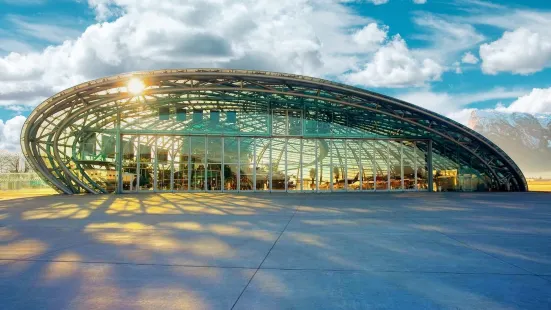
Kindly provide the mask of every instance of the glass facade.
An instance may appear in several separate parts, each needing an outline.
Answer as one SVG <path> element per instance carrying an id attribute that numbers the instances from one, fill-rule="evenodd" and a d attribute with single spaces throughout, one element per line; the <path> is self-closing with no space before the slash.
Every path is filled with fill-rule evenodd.
<path id="1" fill-rule="evenodd" d="M 526 188 L 524 177 L 506 155 L 484 138 L 458 124 L 425 110 L 393 99 L 344 85 L 306 77 L 266 72 L 210 69 L 172 70 L 138 73 L 146 87 L 140 94 L 132 94 L 125 85 L 135 75 L 102 79 L 82 84 L 48 99 L 33 111 L 24 125 L 22 135 L 23 152 L 30 163 L 49 185 L 67 194 L 75 193 L 233 191 L 280 192 L 461 191 L 522 190 Z"/>
<path id="2" fill-rule="evenodd" d="M 121 187 L 124 192 L 141 191 L 175 192 L 200 191 L 321 191 L 382 191 L 427 190 L 424 171 L 425 165 L 418 166 L 415 155 L 425 157 L 425 150 L 415 149 L 417 141 L 397 141 L 354 139 L 320 139 L 201 136 L 179 136 L 123 135 L 122 140 L 126 146 L 141 152 L 133 154 L 126 152 L 122 167 Z M 436 185 L 440 186 L 444 179 L 438 175 Z M 112 186 L 108 190 L 116 192 L 116 186 Z M 372 155 L 380 154 L 379 158 Z M 119 175 L 116 170 L 113 175 Z"/>

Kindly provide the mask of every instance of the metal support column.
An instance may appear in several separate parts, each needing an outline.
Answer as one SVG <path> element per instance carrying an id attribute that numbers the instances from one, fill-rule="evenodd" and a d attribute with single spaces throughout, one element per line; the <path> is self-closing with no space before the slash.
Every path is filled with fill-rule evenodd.
<path id="1" fill-rule="evenodd" d="M 297 183 L 300 179 L 300 190 L 302 193 L 303 189 L 304 178 L 303 173 L 303 144 L 304 140 L 302 137 L 300 140 L 300 157 L 299 170 L 298 172 Z"/>
<path id="2" fill-rule="evenodd" d="M 153 171 L 153 192 L 159 192 L 158 185 L 158 150 L 157 148 L 158 136 L 154 136 L 155 141 L 154 144 L 154 148 L 153 152 L 155 156 L 154 155 L 153 164 L 154 164 Z"/>
<path id="3" fill-rule="evenodd" d="M 124 150 L 122 148 L 122 136 L 120 132 L 120 123 L 121 118 L 120 111 L 120 107 L 117 108 L 116 132 L 116 158 L 117 180 L 117 188 L 116 193 L 121 194 L 123 190 L 123 176 L 122 159 Z"/>
<path id="4" fill-rule="evenodd" d="M 432 140 L 428 140 L 427 155 L 427 161 L 428 185 L 428 189 L 429 193 L 434 191 L 433 180 L 433 171 L 432 152 L 433 144 Z"/>
<path id="5" fill-rule="evenodd" d="M 240 192 L 241 190 L 240 182 L 241 176 L 241 152 L 240 154 L 241 148 L 241 137 L 237 137 L 237 156 L 238 160 L 237 167 L 237 191 Z"/>
<path id="6" fill-rule="evenodd" d="M 220 174 L 221 178 L 220 182 L 221 186 L 221 191 L 224 192 L 225 190 L 225 180 L 224 171 L 225 149 L 225 142 L 224 137 L 221 137 L 221 148 L 222 152 L 221 153 L 221 170 Z"/>
<path id="7" fill-rule="evenodd" d="M 417 156 L 418 156 L 417 142 L 413 142 L 414 158 L 414 190 L 417 191 L 419 190 L 418 183 L 418 160 Z"/>
<path id="8" fill-rule="evenodd" d="M 390 191 L 391 189 L 391 184 L 390 165 L 390 146 L 391 142 L 389 141 L 388 140 L 386 144 L 387 146 L 386 160 L 387 166 L 387 191 Z"/>
<path id="9" fill-rule="evenodd" d="M 400 144 L 400 150 L 401 174 L 401 188 L 403 192 L 405 190 L 404 173 L 404 141 L 401 141 Z"/>
<path id="10" fill-rule="evenodd" d="M 285 167 L 284 179 L 285 185 L 284 183 L 285 192 L 288 192 L 288 180 L 287 182 L 288 174 L 288 148 L 289 140 L 287 137 L 285 140 L 284 152 L 285 150 L 285 163 L 284 167 Z"/>
<path id="11" fill-rule="evenodd" d="M 204 138 L 205 143 L 204 144 L 204 189 L 202 190 L 207 191 L 208 191 L 208 148 L 208 138 L 206 135 Z"/>
<path id="12" fill-rule="evenodd" d="M 188 143 L 187 157 L 188 159 L 187 172 L 187 192 L 190 192 L 192 189 L 191 179 L 192 173 L 191 157 L 192 147 L 192 140 L 191 136 L 187 136 L 184 141 L 187 141 Z"/>

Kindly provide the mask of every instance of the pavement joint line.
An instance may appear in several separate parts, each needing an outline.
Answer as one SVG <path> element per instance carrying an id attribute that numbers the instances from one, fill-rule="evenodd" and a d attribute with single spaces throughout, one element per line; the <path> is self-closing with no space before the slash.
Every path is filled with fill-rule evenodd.
<path id="1" fill-rule="evenodd" d="M 300 271 L 323 272 L 340 272 L 363 273 L 393 273 L 416 274 L 439 274 L 462 275 L 487 275 L 510 276 L 550 276 L 549 274 L 517 273 L 476 272 L 461 272 L 439 271 L 405 270 L 377 270 L 355 269 L 325 269 L 321 268 L 317 269 L 309 268 L 286 268 L 264 267 L 261 270 L 288 271 Z M 258 267 L 230 266 L 200 265 L 176 264 L 139 263 L 125 262 L 114 262 L 92 261 L 51 260 L 41 259 L 14 259 L 0 258 L 0 261 L 21 262 L 33 262 L 56 263 L 69 263 L 107 265 L 147 266 L 172 267 L 201 268 L 226 269 L 258 270 Z"/>
<path id="2" fill-rule="evenodd" d="M 264 258 L 251 277 L 239 295 L 230 309 L 233 310 L 240 299 L 254 278 L 257 273 L 260 269 L 267 258 L 281 237 L 287 228 L 290 223 L 293 219 L 300 208 L 300 206 L 297 206 L 294 213 L 293 214 L 287 223 L 284 228 L 280 233 L 278 237 L 275 241 L 272 246 L 267 253 Z"/>
<path id="3" fill-rule="evenodd" d="M 69 249 L 75 247 L 88 244 L 92 242 L 91 241 L 87 241 L 87 242 L 76 243 L 63 247 L 44 252 L 44 253 L 34 255 L 20 259 L 16 259 L 9 263 L 7 265 L 15 263 L 19 261 L 41 261 L 39 260 L 34 258 L 37 258 L 41 256 L 48 255 L 61 251 Z M 0 259 L 0 261 L 4 261 L 8 259 Z"/>
<path id="4" fill-rule="evenodd" d="M 526 272 L 530 275 L 536 276 L 550 283 L 551 283 L 551 280 L 546 278 L 545 276 L 539 275 L 533 272 L 510 262 L 504 260 L 492 254 L 482 250 L 476 247 L 474 247 L 468 244 L 449 235 L 440 231 L 436 231 L 446 237 L 452 240 L 461 244 L 466 247 L 476 251 L 484 254 L 497 260 Z"/>

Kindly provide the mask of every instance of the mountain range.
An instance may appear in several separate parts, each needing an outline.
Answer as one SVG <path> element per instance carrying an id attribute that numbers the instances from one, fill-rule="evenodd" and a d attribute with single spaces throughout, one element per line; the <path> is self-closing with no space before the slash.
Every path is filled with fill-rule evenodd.
<path id="1" fill-rule="evenodd" d="M 468 126 L 472 129 L 480 133 L 502 148 L 519 166 L 527 178 L 547 178 L 551 177 L 551 114 L 508 113 L 491 111 L 479 111 L 472 111 L 469 121 Z"/>

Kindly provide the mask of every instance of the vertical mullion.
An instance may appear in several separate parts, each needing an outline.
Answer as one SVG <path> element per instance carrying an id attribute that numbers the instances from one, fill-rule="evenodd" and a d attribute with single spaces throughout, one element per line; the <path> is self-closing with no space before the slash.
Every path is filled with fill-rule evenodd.
<path id="1" fill-rule="evenodd" d="M 387 191 L 390 191 L 391 187 L 390 167 L 390 147 L 391 141 L 387 141 L 387 156 L 386 160 L 387 164 Z"/>
<path id="2" fill-rule="evenodd" d="M 171 143 L 171 150 L 170 155 L 171 153 L 170 168 L 171 169 L 170 176 L 170 192 L 174 192 L 174 157 L 175 159 L 174 143 L 176 138 L 174 136 L 170 138 L 172 139 Z"/>
<path id="3" fill-rule="evenodd" d="M 224 170 L 224 165 L 225 157 L 224 159 L 225 153 L 225 142 L 224 137 L 221 137 L 221 151 L 222 149 L 221 156 L 221 173 L 220 171 L 221 178 L 220 182 L 221 186 L 221 191 L 224 192 L 225 190 L 225 185 Z"/>
<path id="4" fill-rule="evenodd" d="M 155 141 L 154 142 L 153 147 L 154 145 L 153 155 L 154 153 L 155 157 L 153 161 L 154 167 L 153 171 L 154 177 L 153 188 L 153 192 L 158 192 L 158 161 L 157 157 L 158 153 L 157 144 L 158 136 L 154 136 Z"/>
<path id="5" fill-rule="evenodd" d="M 256 145 L 257 139 L 253 138 L 252 137 L 253 153 L 253 182 L 252 191 L 255 192 L 256 192 L 256 174 L 257 158 Z"/>
<path id="6" fill-rule="evenodd" d="M 206 136 L 204 136 L 204 171 L 205 169 L 204 176 L 204 191 L 207 191 L 208 187 L 207 182 L 208 182 L 207 178 L 208 174 L 208 164 L 207 160 L 208 156 L 208 137 Z"/>
<path id="7" fill-rule="evenodd" d="M 414 158 L 414 190 L 417 191 L 418 191 L 418 174 L 417 176 L 418 165 L 417 160 L 418 162 L 417 155 L 417 141 L 413 142 Z"/>
<path id="8" fill-rule="evenodd" d="M 362 158 L 363 144 L 363 140 L 357 140 L 359 145 L 359 158 L 358 162 L 359 170 L 360 177 L 359 175 L 360 187 L 360 192 L 363 191 L 363 165 Z"/>
<path id="9" fill-rule="evenodd" d="M 376 151 L 375 149 L 376 145 L 375 140 L 371 140 L 370 143 L 372 150 L 371 148 L 372 153 L 370 157 L 371 157 L 373 173 L 374 190 L 376 193 L 377 189 L 377 183 L 376 185 L 377 180 L 377 176 L 378 172 L 377 169 L 377 165 L 375 157 L 376 155 Z"/>
<path id="10" fill-rule="evenodd" d="M 273 159 L 272 161 L 273 153 L 273 139 L 271 138 L 270 137 L 268 142 L 269 150 L 269 183 L 268 190 L 271 192 L 273 188 L 272 184 L 273 182 Z"/>
<path id="11" fill-rule="evenodd" d="M 315 152 L 315 182 L 316 182 L 315 186 L 316 192 L 319 192 L 319 175 L 320 171 L 318 153 L 319 155 L 318 149 L 319 143 L 319 139 L 315 139 L 314 142 L 315 142 L 314 146 Z"/>
<path id="12" fill-rule="evenodd" d="M 401 158 L 400 163 L 401 161 L 401 188 L 403 192 L 405 189 L 404 184 L 405 186 L 404 177 L 404 141 L 401 141 L 401 149 L 400 154 Z"/>
<path id="13" fill-rule="evenodd" d="M 288 174 L 288 150 L 289 138 L 286 138 L 285 140 L 285 144 L 284 149 L 285 155 L 284 159 L 285 161 L 284 170 L 285 168 L 284 181 L 284 186 L 286 193 L 288 190 L 288 184 L 287 180 Z"/>
<path id="14" fill-rule="evenodd" d="M 297 181 L 300 180 L 300 190 L 302 193 L 303 189 L 303 144 L 304 140 L 302 137 L 300 140 L 300 158 L 298 176 Z"/>
<path id="15" fill-rule="evenodd" d="M 329 141 L 329 148 L 330 166 L 329 168 L 330 172 L 329 174 L 330 178 L 330 191 L 333 192 L 334 190 L 334 182 L 333 163 L 333 152 L 332 152 L 334 145 L 333 146 L 333 141 L 331 138 Z"/>
<path id="16" fill-rule="evenodd" d="M 344 186 L 344 190 L 347 191 L 348 191 L 348 150 L 347 148 L 348 144 L 348 140 L 346 139 L 343 140 L 344 148 L 344 165 L 343 172 Z"/>
<path id="17" fill-rule="evenodd" d="M 138 142 L 136 147 L 137 165 L 136 173 L 137 175 L 136 191 L 139 192 L 141 177 L 141 172 L 140 174 L 141 166 L 140 149 L 141 137 L 139 134 L 137 137 L 137 142 Z"/>
<path id="18" fill-rule="evenodd" d="M 188 142 L 188 150 L 187 154 L 188 159 L 187 172 L 187 183 L 188 185 L 187 192 L 190 192 L 191 190 L 191 154 L 192 148 L 191 146 L 192 140 L 191 136 L 187 136 L 186 138 Z"/>
<path id="19" fill-rule="evenodd" d="M 239 192 L 241 191 L 240 187 L 240 183 L 241 173 L 240 175 L 241 169 L 241 156 L 240 152 L 241 146 L 241 137 L 237 137 L 237 155 L 238 159 L 237 166 L 237 191 Z"/>

